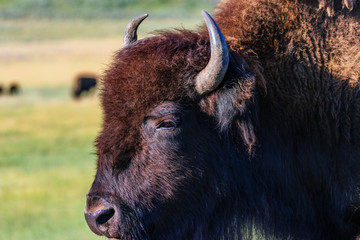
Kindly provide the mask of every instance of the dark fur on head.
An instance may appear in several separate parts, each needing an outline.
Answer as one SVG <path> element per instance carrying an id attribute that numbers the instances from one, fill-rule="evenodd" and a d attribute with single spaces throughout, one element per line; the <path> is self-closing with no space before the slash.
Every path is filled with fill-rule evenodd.
<path id="1" fill-rule="evenodd" d="M 181 239 L 185 234 L 194 239 L 207 239 L 225 234 L 227 230 L 226 223 L 234 219 L 226 219 L 226 215 L 220 207 L 218 217 L 224 214 L 223 229 L 214 228 L 216 223 L 212 223 L 215 232 L 210 232 L 208 219 L 203 217 L 208 213 L 194 202 L 189 200 L 196 196 L 198 191 L 203 193 L 201 204 L 209 205 L 209 209 L 215 209 L 219 201 L 205 196 L 209 194 L 219 194 L 220 185 L 227 185 L 232 188 L 228 181 L 234 178 L 222 179 L 222 175 L 212 178 L 218 174 L 214 171 L 230 165 L 210 167 L 205 174 L 203 167 L 210 163 L 201 164 L 202 161 L 213 159 L 215 165 L 224 163 L 221 159 L 233 159 L 222 154 L 219 148 L 222 144 L 210 143 L 218 138 L 216 129 L 224 132 L 224 136 L 238 131 L 232 137 L 239 145 L 235 152 L 245 152 L 251 153 L 256 142 L 253 125 L 256 121 L 255 106 L 255 77 L 250 72 L 243 55 L 238 52 L 231 51 L 229 71 L 220 87 L 222 91 L 211 93 L 205 100 L 194 91 L 194 78 L 206 65 L 210 56 L 208 35 L 184 31 L 163 32 L 158 36 L 138 41 L 117 53 L 113 64 L 105 74 L 104 88 L 101 93 L 105 118 L 102 132 L 97 140 L 97 146 L 99 158 L 96 180 L 92 192 L 113 196 L 122 196 L 132 208 L 139 207 L 138 213 L 140 218 L 144 215 L 148 218 L 155 218 L 155 226 L 147 226 L 150 235 L 156 235 L 160 239 Z M 181 112 L 197 112 L 192 114 L 184 114 L 182 122 L 197 122 L 209 129 L 209 132 L 198 132 L 199 143 L 205 140 L 215 148 L 206 157 L 200 151 L 197 163 L 187 162 L 193 157 L 186 155 L 199 150 L 204 146 L 198 146 L 196 141 L 186 147 L 175 142 L 166 144 L 167 149 L 161 150 L 148 146 L 142 128 L 150 110 L 166 102 L 172 102 L 181 107 Z M 132 186 L 119 186 L 120 179 L 126 175 L 131 176 L 133 185 L 155 185 L 155 189 L 147 191 L 148 197 L 141 197 L 143 189 L 134 190 Z M 190 183 L 204 174 L 209 181 L 192 188 Z M 165 157 L 169 159 L 176 158 L 171 166 L 161 166 L 161 159 Z M 181 212 L 192 205 L 191 210 L 202 212 L 198 216 L 194 213 L 188 216 Z M 173 200 L 175 194 L 184 197 L 183 203 Z M 97 186 L 106 182 L 108 186 L 100 191 Z M 166 227 L 170 224 L 178 224 L 176 230 Z M 117 182 L 108 178 L 119 175 Z M 172 209 L 170 216 L 162 216 Z M 145 234 L 138 228 L 137 235 Z M 189 138 L 188 133 L 184 133 L 183 138 Z M 224 144 L 227 148 L 237 147 Z M 137 165 L 138 171 L 132 168 Z M 191 139 L 183 139 L 190 143 Z M 160 231 L 164 237 L 158 236 Z M 192 132 L 202 131 L 193 129 Z M 212 186 L 210 191 L 208 184 Z M 166 108 L 175 107 L 171 105 Z"/>
<path id="2" fill-rule="evenodd" d="M 227 41 L 230 51 L 230 64 L 223 81 L 214 91 L 206 95 L 200 95 L 194 91 L 194 79 L 210 60 L 209 36 L 205 27 L 197 32 L 183 31 L 164 31 L 153 37 L 137 41 L 117 53 L 112 64 L 105 74 L 101 96 L 104 113 L 103 129 L 96 142 L 99 157 L 96 176 L 88 197 L 87 211 L 92 213 L 101 206 L 114 208 L 114 214 L 102 227 L 106 237 L 125 239 L 224 239 L 269 238 L 273 236 L 284 239 L 353 239 L 360 231 L 359 213 L 360 163 L 360 100 L 359 75 L 360 25 L 356 17 L 339 12 L 331 19 L 306 1 L 268 0 L 229 0 L 217 9 L 215 18 Z"/>

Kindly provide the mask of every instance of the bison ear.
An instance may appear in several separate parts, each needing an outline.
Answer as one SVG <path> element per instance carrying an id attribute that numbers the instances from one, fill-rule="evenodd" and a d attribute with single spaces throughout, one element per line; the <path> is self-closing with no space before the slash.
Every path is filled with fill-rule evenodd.
<path id="1" fill-rule="evenodd" d="M 219 88 L 201 100 L 201 108 L 210 115 L 214 117 L 218 126 L 222 132 L 229 132 L 236 133 L 236 141 L 244 143 L 243 145 L 251 152 L 255 143 L 255 136 L 254 125 L 257 121 L 255 89 L 257 84 L 256 82 L 255 75 L 249 67 L 242 55 L 234 51 L 229 51 L 229 63 L 228 70 Z"/>

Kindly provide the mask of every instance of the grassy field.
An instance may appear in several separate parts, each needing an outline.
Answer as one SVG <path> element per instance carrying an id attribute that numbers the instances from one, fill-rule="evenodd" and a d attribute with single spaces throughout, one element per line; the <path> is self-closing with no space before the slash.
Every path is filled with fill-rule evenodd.
<path id="1" fill-rule="evenodd" d="M 56 96 L 49 101 L 43 102 L 40 92 L 44 93 L 50 89 L 37 90 L 39 96 L 35 97 L 34 89 L 24 90 L 19 98 L 0 98 L 0 117 L 1 121 L 0 130 L 0 210 L 1 214 L 0 223 L 0 239 L 7 239 L 11 240 L 24 239 L 97 239 L 88 229 L 83 218 L 83 210 L 85 203 L 85 196 L 95 172 L 95 157 L 92 142 L 100 126 L 101 116 L 98 102 L 96 98 L 74 103 L 67 97 L 67 92 L 60 88 L 50 90 L 58 92 Z M 54 96 L 50 91 L 47 96 Z"/>
<path id="2" fill-rule="evenodd" d="M 26 21 L 14 20 L 0 21 L 0 28 L 6 28 L 10 30 L 1 32 L 0 37 L 0 62 L 1 66 L 0 73 L 0 84 L 7 85 L 14 80 L 25 86 L 70 86 L 75 75 L 81 72 L 92 72 L 101 74 L 111 59 L 115 51 L 121 47 L 123 33 L 128 20 L 121 20 L 117 21 L 107 20 L 96 20 L 88 22 L 83 20 L 65 21 L 55 20 L 51 21 L 37 20 L 31 19 Z M 149 17 L 141 26 L 139 30 L 139 38 L 151 36 L 153 31 L 157 29 L 174 28 L 195 28 L 202 23 L 201 17 L 197 18 L 184 20 L 178 19 L 152 19 Z"/>
<path id="3" fill-rule="evenodd" d="M 97 0 L 14 0 L 0 0 L 0 19 L 38 18 L 51 19 L 72 19 L 76 18 L 81 19 L 111 19 L 128 18 L 136 15 L 138 11 L 147 11 L 157 17 L 186 18 L 197 15 L 200 9 L 212 8 L 220 0 L 199 0 L 195 1 L 191 0 L 107 0 L 105 1 Z"/>

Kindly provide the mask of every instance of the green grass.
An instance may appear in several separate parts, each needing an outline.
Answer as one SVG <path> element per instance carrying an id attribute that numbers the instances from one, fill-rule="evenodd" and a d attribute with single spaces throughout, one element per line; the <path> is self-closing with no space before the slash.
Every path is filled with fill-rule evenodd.
<path id="1" fill-rule="evenodd" d="M 93 141 L 101 124 L 101 115 L 98 102 L 96 98 L 87 99 L 79 102 L 72 101 L 61 87 L 59 93 L 47 102 L 42 94 L 47 91 L 54 92 L 56 88 L 52 89 L 37 89 L 37 98 L 35 89 L 23 92 L 18 98 L 0 97 L 0 203 L 0 239 L 16 240 L 67 239 L 99 239 L 88 228 L 84 220 L 83 211 L 85 204 L 85 196 L 91 185 L 95 172 L 96 158 L 94 154 Z"/>
<path id="2" fill-rule="evenodd" d="M 156 13 L 152 13 L 148 11 L 138 11 L 127 18 L 117 20 L 117 21 L 106 19 L 91 19 L 93 20 L 77 19 L 63 20 L 57 19 L 48 20 L 40 19 L 9 19 L 0 21 L 0 42 L 38 41 L 51 40 L 74 39 L 104 38 L 111 37 L 118 37 L 120 44 L 126 26 L 132 18 L 143 13 L 149 13 L 150 15 L 141 25 L 138 30 L 140 38 L 147 36 L 156 30 L 174 28 L 183 28 L 192 29 L 203 23 L 203 20 L 199 9 L 198 15 L 186 19 L 170 18 L 157 18 Z"/>
<path id="3" fill-rule="evenodd" d="M 103 1 L 99 0 L 11 0 L 0 0 L 0 18 L 5 19 L 30 18 L 61 19 L 77 18 L 84 19 L 117 19 L 131 16 L 139 10 L 144 10 L 154 12 L 157 16 L 170 17 L 187 17 L 197 13 L 197 10 L 214 6 L 219 0 L 199 0 L 195 1 L 191 0 L 110 0 Z"/>
<path id="4" fill-rule="evenodd" d="M 27 0 L 0 0 L 0 42 L 57 40 L 79 38 L 89 38 L 122 37 L 125 28 L 128 22 L 134 17 L 147 12 L 150 16 L 141 25 L 139 32 L 140 37 L 155 30 L 173 28 L 194 28 L 195 26 L 203 23 L 203 19 L 200 12 L 202 9 L 212 12 L 214 7 L 220 0 L 202 0 L 198 1 L 186 0 L 154 0 L 150 1 L 138 0 L 108 0 L 104 1 L 98 0 L 35 0 L 31 1 Z"/>

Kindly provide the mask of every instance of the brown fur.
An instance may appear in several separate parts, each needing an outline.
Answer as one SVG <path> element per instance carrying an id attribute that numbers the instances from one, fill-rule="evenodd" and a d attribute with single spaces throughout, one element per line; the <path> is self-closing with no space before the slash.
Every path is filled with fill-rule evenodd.
<path id="1" fill-rule="evenodd" d="M 105 118 L 104 121 L 104 133 L 99 137 L 98 141 L 99 156 L 109 151 L 116 156 L 115 149 L 122 149 L 119 143 L 135 150 L 139 148 L 140 135 L 138 125 L 139 127 L 148 111 L 159 103 L 165 101 L 190 101 L 186 99 L 194 98 L 194 93 L 189 95 L 187 91 L 188 89 L 186 79 L 184 83 L 181 75 L 185 72 L 189 72 L 188 66 L 198 65 L 196 69 L 201 70 L 206 63 L 201 50 L 197 52 L 191 52 L 188 46 L 196 47 L 202 44 L 206 46 L 204 40 L 200 39 L 198 35 L 187 32 L 177 32 L 173 33 L 164 33 L 163 36 L 155 37 L 138 41 L 132 47 L 119 51 L 111 68 L 106 72 L 104 84 L 104 89 L 102 94 Z M 192 57 L 198 55 L 197 60 Z M 135 73 L 132 69 L 138 69 Z M 118 126 L 115 130 L 112 126 Z M 109 127 L 110 133 L 106 132 Z"/>
<path id="2" fill-rule="evenodd" d="M 313 9 L 301 4 L 293 4 L 293 1 L 257 1 L 243 1 L 241 5 L 238 1 L 228 1 L 225 7 L 218 10 L 216 20 L 230 46 L 234 49 L 250 49 L 256 52 L 264 69 L 261 79 L 266 79 L 267 94 L 264 100 L 277 105 L 273 108 L 285 110 L 280 114 L 291 117 L 290 123 L 300 124 L 312 119 L 322 119 L 319 128 L 324 130 L 323 134 L 332 139 L 331 134 L 338 140 L 338 136 L 342 134 L 346 140 L 350 141 L 350 130 L 347 126 L 351 125 L 349 118 L 343 117 L 353 115 L 358 103 L 355 99 L 359 91 L 360 63 L 360 25 L 358 21 L 354 21 L 351 16 L 339 14 L 331 18 L 327 18 L 320 14 L 316 15 Z M 333 129 L 334 121 L 344 127 L 340 129 Z M 350 119 L 358 121 L 356 116 Z M 304 14 L 305 9 L 311 14 Z M 329 129 L 324 129 L 325 125 Z"/>

